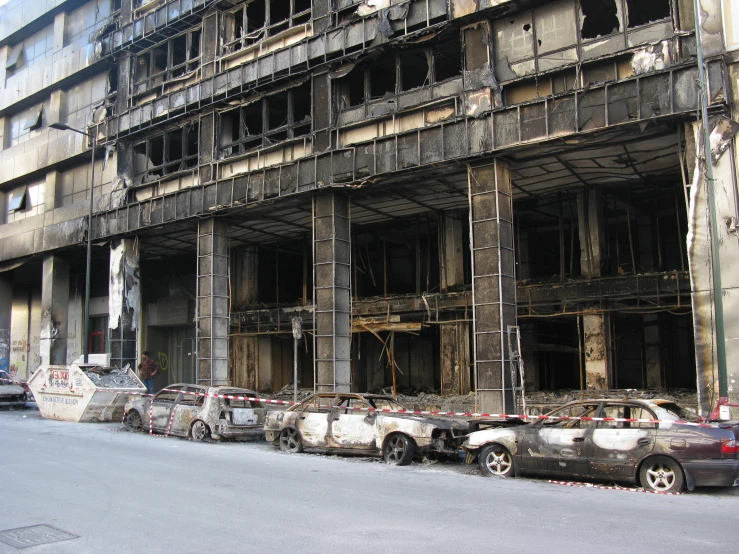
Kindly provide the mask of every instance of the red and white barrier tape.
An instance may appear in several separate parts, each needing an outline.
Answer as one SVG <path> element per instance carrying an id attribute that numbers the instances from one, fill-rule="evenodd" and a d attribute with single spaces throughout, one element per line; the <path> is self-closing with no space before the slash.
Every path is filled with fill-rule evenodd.
<path id="1" fill-rule="evenodd" d="M 697 427 L 714 428 L 716 424 L 690 422 L 679 420 L 666 420 L 643 418 L 584 417 L 517 414 L 503 414 L 487 413 L 417 410 L 397 409 L 399 410 L 344 406 L 334 406 L 317 409 L 335 409 L 411 415 L 436 416 L 465 417 L 472 418 L 517 419 L 535 421 L 541 420 L 556 421 L 616 422 L 633 423 L 667 423 Z M 267 404 L 289 405 L 302 404 L 298 402 L 235 395 L 228 395 L 213 393 L 205 393 L 165 388 L 161 391 L 174 392 L 205 397 L 238 400 L 245 400 Z"/>
<path id="2" fill-rule="evenodd" d="M 644 489 L 622 487 L 615 485 L 613 486 L 597 485 L 589 483 L 573 482 L 549 480 L 549 483 L 571 487 L 582 488 L 588 488 L 606 490 L 614 490 L 626 492 L 638 492 L 662 495 L 669 495 L 674 496 L 684 494 L 681 492 L 674 492 L 652 491 Z"/>
<path id="3" fill-rule="evenodd" d="M 175 413 L 179 405 L 178 405 L 173 408 L 171 413 L 167 430 L 164 436 L 167 437 L 169 434 L 171 430 Z"/>

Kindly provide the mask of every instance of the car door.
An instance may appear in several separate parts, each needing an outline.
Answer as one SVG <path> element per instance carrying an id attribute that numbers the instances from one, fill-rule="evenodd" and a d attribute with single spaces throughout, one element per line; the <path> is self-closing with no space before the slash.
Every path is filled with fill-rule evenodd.
<path id="1" fill-rule="evenodd" d="M 180 393 L 182 386 L 171 386 L 161 391 L 154 396 L 152 400 L 151 411 L 151 426 L 153 430 L 160 432 L 166 432 L 168 427 L 171 411 Z"/>
<path id="2" fill-rule="evenodd" d="M 300 412 L 296 420 L 296 423 L 305 447 L 314 447 L 318 448 L 331 447 L 328 440 L 328 418 L 330 410 L 333 405 L 336 398 L 334 394 L 319 394 L 314 396 L 312 400 L 299 408 Z"/>
<path id="3" fill-rule="evenodd" d="M 574 477 L 585 477 L 588 472 L 588 447 L 593 427 L 593 422 L 576 419 L 552 420 L 543 420 L 529 426 L 519 441 L 520 468 L 525 472 Z M 548 415 L 555 417 L 576 418 L 593 417 L 598 413 L 599 403 L 578 403 L 569 405 Z"/>
<path id="4" fill-rule="evenodd" d="M 179 436 L 188 436 L 192 421 L 201 413 L 206 398 L 204 395 L 206 388 L 195 386 L 189 386 L 184 388 L 184 392 L 175 403 L 174 408 L 175 412 L 170 433 Z"/>
<path id="5" fill-rule="evenodd" d="M 330 432 L 334 439 L 340 447 L 344 448 L 362 450 L 375 449 L 377 433 L 374 414 L 370 414 L 370 405 L 359 397 L 346 395 L 339 395 L 337 407 L 332 408 L 332 414 L 329 418 Z"/>
<path id="6" fill-rule="evenodd" d="M 589 454 L 589 466 L 591 474 L 595 477 L 604 478 L 635 478 L 637 463 L 653 450 L 655 441 L 656 424 L 650 423 L 615 421 L 598 421 L 593 432 Z M 624 419 L 656 419 L 655 415 L 648 409 L 639 405 L 619 402 L 607 402 L 601 415 L 605 418 Z"/>

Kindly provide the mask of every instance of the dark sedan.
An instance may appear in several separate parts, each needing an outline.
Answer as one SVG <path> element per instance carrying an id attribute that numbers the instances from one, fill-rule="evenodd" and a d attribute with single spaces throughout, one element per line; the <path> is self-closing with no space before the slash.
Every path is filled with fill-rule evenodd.
<path id="1" fill-rule="evenodd" d="M 739 424 L 685 425 L 678 421 L 698 421 L 694 415 L 671 401 L 661 400 L 631 400 L 617 401 L 601 399 L 571 403 L 547 415 L 562 418 L 613 418 L 617 421 L 592 421 L 577 419 L 543 419 L 515 427 L 491 428 L 471 433 L 463 445 L 470 463 L 477 459 L 484 474 L 506 477 L 523 474 L 583 479 L 618 481 L 637 483 L 648 490 L 662 492 L 679 492 L 686 486 L 690 491 L 696 486 L 726 486 L 739 485 Z M 660 420 L 660 423 L 618 421 L 622 419 Z"/>

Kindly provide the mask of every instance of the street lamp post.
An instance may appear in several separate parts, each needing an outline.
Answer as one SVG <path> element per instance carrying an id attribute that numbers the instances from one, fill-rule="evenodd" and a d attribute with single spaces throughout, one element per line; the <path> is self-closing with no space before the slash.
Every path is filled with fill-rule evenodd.
<path id="1" fill-rule="evenodd" d="M 96 140 L 94 135 L 60 123 L 53 123 L 49 127 L 59 130 L 63 130 L 75 132 L 83 135 L 91 139 L 92 143 L 92 154 L 90 184 L 89 205 L 87 231 L 86 260 L 85 287 L 84 312 L 84 321 L 82 347 L 83 353 L 83 360 L 86 365 L 89 362 L 88 351 L 89 327 L 90 323 L 90 290 L 91 268 L 91 244 L 94 188 L 94 178 L 95 160 Z"/>

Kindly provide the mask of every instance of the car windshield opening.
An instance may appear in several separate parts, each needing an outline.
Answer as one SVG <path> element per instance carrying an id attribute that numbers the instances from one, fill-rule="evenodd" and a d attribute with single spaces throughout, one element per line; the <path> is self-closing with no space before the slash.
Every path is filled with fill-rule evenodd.
<path id="1" fill-rule="evenodd" d="M 407 410 L 407 408 L 399 403 L 391 399 L 387 398 L 368 398 L 371 405 L 375 408 L 379 410 Z"/>

